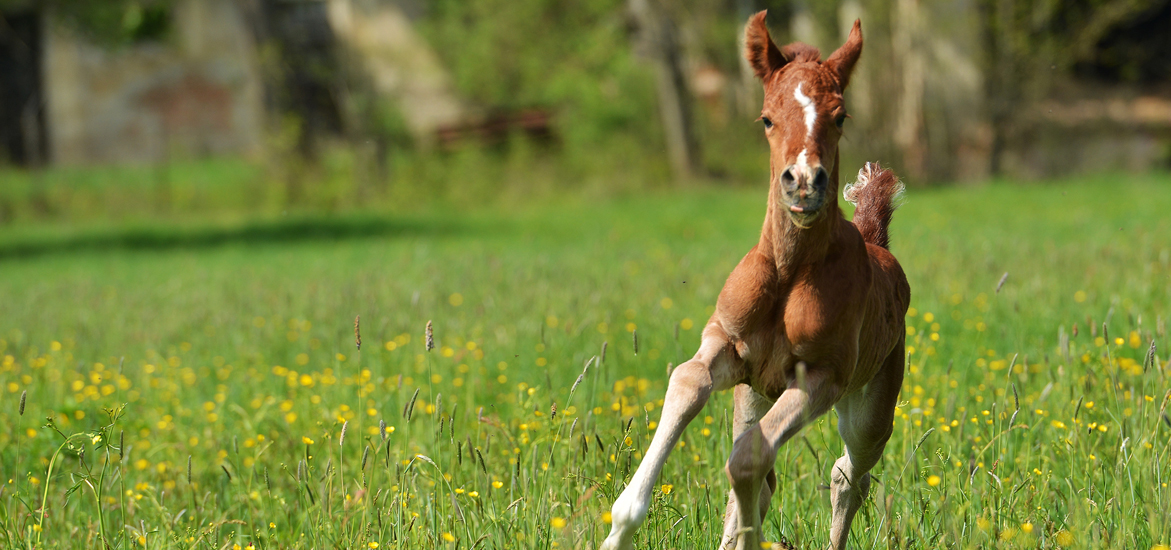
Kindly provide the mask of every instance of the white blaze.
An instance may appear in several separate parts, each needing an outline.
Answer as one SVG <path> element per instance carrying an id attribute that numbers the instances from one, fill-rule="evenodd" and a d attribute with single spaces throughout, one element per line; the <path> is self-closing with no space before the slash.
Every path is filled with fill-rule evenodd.
<path id="1" fill-rule="evenodd" d="M 803 83 L 798 85 L 795 91 L 794 96 L 804 111 L 804 119 L 807 130 L 807 136 L 812 138 L 814 130 L 814 126 L 817 116 L 816 107 L 812 99 L 802 93 L 801 88 Z"/>
<path id="2" fill-rule="evenodd" d="M 803 94 L 801 90 L 803 82 L 796 87 L 794 96 L 798 103 L 802 108 L 804 112 L 804 121 L 807 128 L 807 138 L 813 138 L 814 126 L 817 116 L 816 107 L 812 99 Z M 796 165 L 803 168 L 808 168 L 807 155 L 807 148 L 804 148 L 798 156 Z"/>

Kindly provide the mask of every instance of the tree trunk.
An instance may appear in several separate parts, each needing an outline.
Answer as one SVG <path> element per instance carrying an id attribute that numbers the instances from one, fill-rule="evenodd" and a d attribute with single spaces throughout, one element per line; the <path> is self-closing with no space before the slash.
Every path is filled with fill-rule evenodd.
<path id="1" fill-rule="evenodd" d="M 637 22 L 640 48 L 655 66 L 658 101 L 668 154 L 673 172 L 677 178 L 687 179 L 695 172 L 698 147 L 692 124 L 690 106 L 691 102 L 676 30 L 672 21 L 653 6 L 650 0 L 629 0 L 629 9 Z"/>
<path id="2" fill-rule="evenodd" d="M 900 64 L 902 80 L 896 116 L 894 138 L 902 153 L 904 165 L 909 175 L 915 179 L 923 179 L 926 171 L 926 147 L 923 141 L 923 116 L 927 61 L 924 51 L 924 11 L 917 0 L 897 0 L 892 28 L 894 53 Z"/>

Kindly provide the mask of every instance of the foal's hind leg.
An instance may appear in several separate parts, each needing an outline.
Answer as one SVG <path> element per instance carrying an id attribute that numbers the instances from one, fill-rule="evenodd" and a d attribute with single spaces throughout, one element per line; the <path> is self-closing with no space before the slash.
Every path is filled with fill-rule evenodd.
<path id="1" fill-rule="evenodd" d="M 732 435 L 733 442 L 750 427 L 758 422 L 769 410 L 774 402 L 754 391 L 747 383 L 735 386 L 734 395 L 734 409 Z M 725 516 L 724 532 L 720 548 L 734 547 L 740 526 L 739 519 L 739 507 L 734 491 L 730 491 Z M 762 523 L 767 511 L 776 487 L 776 477 L 774 469 L 770 469 L 766 477 L 766 483 L 762 485 L 758 504 Z"/>
<path id="2" fill-rule="evenodd" d="M 831 472 L 831 492 L 832 516 L 830 538 L 833 550 L 842 550 L 846 548 L 851 522 L 865 500 L 871 484 L 869 471 L 878 461 L 891 434 L 894 410 L 903 378 L 904 345 L 901 339 L 870 383 L 863 389 L 844 398 L 837 404 L 839 432 L 845 445 L 844 455 L 835 462 Z"/>
<path id="3" fill-rule="evenodd" d="M 829 380 L 826 372 L 819 370 L 810 370 L 802 383 L 794 381 L 781 395 L 770 409 L 757 424 L 750 426 L 734 443 L 732 452 L 725 469 L 731 481 L 738 502 L 747 503 L 759 498 L 762 492 L 762 485 L 769 471 L 773 469 L 778 448 L 800 430 L 805 424 L 823 414 L 838 400 L 841 394 L 841 388 Z M 756 550 L 760 548 L 761 517 L 758 509 L 742 505 L 739 509 L 739 528 L 735 548 L 739 550 Z"/>

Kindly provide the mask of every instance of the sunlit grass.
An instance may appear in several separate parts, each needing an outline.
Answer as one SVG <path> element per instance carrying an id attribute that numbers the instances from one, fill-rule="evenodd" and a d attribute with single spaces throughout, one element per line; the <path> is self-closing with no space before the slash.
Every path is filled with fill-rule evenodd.
<path id="1" fill-rule="evenodd" d="M 117 248 L 5 259 L 0 284 L 0 472 L 0 539 L 6 547 L 74 547 L 169 548 L 594 548 L 608 529 L 607 510 L 638 462 L 658 419 L 668 368 L 690 357 L 725 276 L 758 236 L 765 192 L 708 189 L 595 205 L 569 204 L 511 219 L 486 213 L 455 228 L 442 218 L 424 219 L 413 233 L 299 241 L 260 240 L 212 246 L 197 239 L 150 251 Z M 1166 175 L 1135 179 L 916 191 L 896 217 L 892 247 L 908 271 L 914 299 L 908 317 L 908 370 L 891 441 L 877 469 L 871 497 L 853 526 L 853 547 L 986 547 L 1151 548 L 1171 542 L 1171 511 L 1166 326 L 1171 300 L 1171 196 Z M 728 486 L 722 468 L 730 447 L 730 395 L 717 395 L 687 432 L 663 472 L 648 520 L 636 538 L 642 548 L 715 547 Z M 779 451 L 779 490 L 765 527 L 766 538 L 817 549 L 828 543 L 828 470 L 841 451 L 832 412 Z M 427 351 L 423 326 L 433 323 L 435 348 Z M 361 314 L 361 350 L 355 346 L 354 319 Z M 52 454 L 70 439 L 47 476 Z"/>

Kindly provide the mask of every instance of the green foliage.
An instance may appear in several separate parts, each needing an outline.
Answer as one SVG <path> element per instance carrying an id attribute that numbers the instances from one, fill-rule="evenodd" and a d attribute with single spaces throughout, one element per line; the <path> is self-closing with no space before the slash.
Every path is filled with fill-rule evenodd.
<path id="1" fill-rule="evenodd" d="M 177 0 L 46 0 L 43 5 L 55 16 L 56 21 L 64 24 L 101 45 L 115 47 L 146 40 L 156 40 L 164 38 L 170 30 L 172 8 Z"/>
<path id="2" fill-rule="evenodd" d="M 521 107 L 573 97 L 579 84 L 596 89 L 606 77 L 613 77 L 630 55 L 623 18 L 623 0 L 558 2 L 550 0 L 515 2 L 492 0 L 471 5 L 453 0 L 441 0 L 430 5 L 426 31 L 431 42 L 452 70 L 461 91 L 489 105 L 505 107 Z M 568 89 L 563 83 L 567 77 L 574 80 Z"/>
<path id="3" fill-rule="evenodd" d="M 499 0 L 471 3 L 448 0 L 431 3 L 423 31 L 453 74 L 458 91 L 472 103 L 491 110 L 542 107 L 555 111 L 559 153 L 564 155 L 565 173 L 608 178 L 628 171 L 631 162 L 663 164 L 662 139 L 650 67 L 633 56 L 622 0 L 609 0 L 604 2 L 539 0 L 522 2 Z M 665 166 L 648 173 L 651 178 L 662 178 Z M 561 185 L 576 186 L 568 177 Z"/>
<path id="4" fill-rule="evenodd" d="M 1038 124 L 1018 111 L 1051 94 L 1057 84 L 1067 79 L 1075 63 L 1093 60 L 1096 56 L 1095 49 L 1107 34 L 1164 2 L 1166 0 L 1062 0 L 1052 1 L 1030 0 L 982 0 L 976 4 L 980 18 L 983 52 L 983 68 L 989 116 L 994 134 L 993 153 L 993 171 L 998 171 L 1000 149 L 1013 140 L 1030 139 L 1029 131 Z"/>
<path id="5" fill-rule="evenodd" d="M 607 530 L 603 515 L 645 450 L 664 396 L 667 366 L 689 359 L 726 274 L 758 237 L 764 191 L 696 189 L 607 202 L 564 203 L 539 210 L 417 215 L 409 230 L 379 229 L 369 217 L 333 220 L 365 234 L 295 234 L 327 222 L 271 223 L 236 230 L 235 239 L 199 239 L 231 228 L 189 228 L 190 238 L 141 249 L 128 244 L 1 260 L 0 393 L 0 467 L 8 474 L 0 500 L 0 536 L 6 547 L 29 548 L 40 509 L 46 512 L 41 548 L 71 548 L 98 537 L 103 513 L 109 541 L 152 548 L 370 548 L 512 548 L 595 548 Z M 1050 548 L 1146 548 L 1171 542 L 1171 507 L 1166 314 L 1171 304 L 1167 174 L 1120 181 L 1115 177 L 1024 186 L 1014 183 L 914 192 L 894 220 L 892 245 L 912 283 L 908 370 L 893 436 L 875 473 L 874 493 L 854 523 L 852 546 Z M 714 547 L 727 488 L 723 467 L 729 449 L 730 395 L 720 394 L 700 415 L 668 462 L 637 544 L 643 548 Z M 780 485 L 764 535 L 806 547 L 825 547 L 830 511 L 823 485 L 841 448 L 831 412 L 782 449 L 777 463 Z M 105 464 L 120 487 L 97 503 L 67 488 L 87 473 L 76 452 L 65 452 L 49 478 L 48 462 L 65 436 L 99 431 L 111 446 Z M 113 429 L 103 411 L 124 403 L 126 413 Z M 98 467 L 106 448 L 89 450 L 83 464 Z M 425 349 L 424 326 L 433 321 L 436 348 Z M 355 350 L 354 317 L 360 313 L 362 348 Z M 49 416 L 62 433 L 39 428 Z M 638 330 L 639 354 L 631 348 L 631 330 Z"/>

